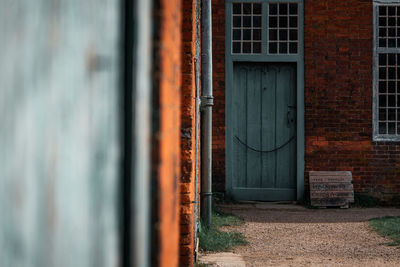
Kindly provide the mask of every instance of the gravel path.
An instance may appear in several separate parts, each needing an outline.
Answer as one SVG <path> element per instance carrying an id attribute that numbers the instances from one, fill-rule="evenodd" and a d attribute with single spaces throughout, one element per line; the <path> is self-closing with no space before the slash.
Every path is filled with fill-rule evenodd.
<path id="1" fill-rule="evenodd" d="M 358 208 L 344 209 L 317 209 L 311 210 L 303 207 L 290 204 L 252 203 L 222 206 L 222 209 L 242 218 L 247 222 L 242 226 L 226 230 L 235 230 L 244 233 L 249 243 L 248 245 L 235 248 L 232 253 L 242 256 L 247 266 L 400 266 L 400 248 L 392 247 L 385 245 L 389 240 L 381 237 L 369 228 L 367 221 L 372 218 L 386 216 L 400 216 L 400 209 L 390 208 L 376 208 L 362 209 Z"/>

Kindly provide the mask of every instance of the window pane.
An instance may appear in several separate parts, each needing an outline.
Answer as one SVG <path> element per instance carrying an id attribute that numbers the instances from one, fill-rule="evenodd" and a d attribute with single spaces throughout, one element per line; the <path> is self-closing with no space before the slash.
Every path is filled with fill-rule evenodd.
<path id="1" fill-rule="evenodd" d="M 386 120 L 387 116 L 386 109 L 379 109 L 379 120 L 384 121 Z"/>
<path id="2" fill-rule="evenodd" d="M 288 13 L 288 4 L 286 3 L 281 3 L 283 4 L 279 4 L 279 15 L 287 15 Z"/>
<path id="3" fill-rule="evenodd" d="M 243 27 L 251 27 L 251 16 L 244 16 L 243 19 Z"/>
<path id="4" fill-rule="evenodd" d="M 232 48 L 234 49 L 232 49 L 233 51 L 231 52 L 236 53 L 241 53 L 241 43 L 239 42 L 233 42 Z"/>
<path id="5" fill-rule="evenodd" d="M 385 54 L 379 54 L 379 65 L 381 65 L 385 66 L 387 64 L 386 61 L 387 55 Z"/>
<path id="6" fill-rule="evenodd" d="M 279 19 L 279 27 L 282 28 L 287 28 L 288 26 L 288 17 L 286 16 L 280 16 Z"/>
<path id="7" fill-rule="evenodd" d="M 380 81 L 379 84 L 379 93 L 387 93 L 386 86 L 386 82 L 384 81 Z"/>
<path id="8" fill-rule="evenodd" d="M 254 42 L 253 45 L 253 53 L 261 53 L 261 42 Z"/>
<path id="9" fill-rule="evenodd" d="M 233 3 L 233 14 L 241 14 L 241 3 Z"/>
<path id="10" fill-rule="evenodd" d="M 388 109 L 388 120 L 392 121 L 396 120 L 396 109 Z"/>
<path id="11" fill-rule="evenodd" d="M 386 10 L 388 9 L 384 6 L 380 6 L 379 9 L 379 15 L 381 15 L 385 16 L 386 14 Z"/>
<path id="12" fill-rule="evenodd" d="M 388 47 L 391 48 L 392 48 L 396 47 L 396 39 L 391 38 L 389 39 L 388 40 Z"/>
<path id="13" fill-rule="evenodd" d="M 387 25 L 386 21 L 386 17 L 380 17 L 379 20 L 379 26 L 386 26 Z"/>
<path id="14" fill-rule="evenodd" d="M 261 53 L 261 48 L 260 44 L 261 38 L 262 16 L 262 6 L 261 2 L 250 3 L 246 2 L 247 3 L 232 3 L 232 27 L 231 31 L 232 53 L 236 54 L 240 54 L 244 53 L 248 54 L 255 53 Z"/>
<path id="15" fill-rule="evenodd" d="M 388 78 L 391 79 L 395 79 L 395 77 L 396 69 L 393 67 L 389 67 L 388 70 Z"/>
<path id="16" fill-rule="evenodd" d="M 396 12 L 396 7 L 394 6 L 389 6 L 388 9 L 388 15 L 391 16 L 395 16 Z"/>
<path id="17" fill-rule="evenodd" d="M 379 38 L 379 47 L 387 47 L 387 44 L 386 39 L 382 38 Z"/>
<path id="18" fill-rule="evenodd" d="M 279 53 L 282 54 L 287 54 L 288 52 L 288 43 L 284 42 L 280 42 L 279 45 Z"/>
<path id="19" fill-rule="evenodd" d="M 233 19 L 233 27 L 241 27 L 242 23 L 242 17 L 240 16 L 234 16 Z"/>
<path id="20" fill-rule="evenodd" d="M 298 14 L 297 5 L 296 3 L 293 3 L 289 4 L 289 14 L 293 15 L 297 15 Z"/>
<path id="21" fill-rule="evenodd" d="M 388 37 L 396 37 L 396 29 L 394 28 L 389 28 L 388 31 Z"/>
<path id="22" fill-rule="evenodd" d="M 387 37 L 387 29 L 382 27 L 380 28 L 379 29 L 379 37 Z"/>
<path id="23" fill-rule="evenodd" d="M 297 47 L 298 46 L 297 42 L 295 43 L 293 43 L 293 42 L 289 44 L 289 53 L 292 54 L 296 54 L 298 52 Z"/>
<path id="24" fill-rule="evenodd" d="M 253 14 L 261 14 L 261 4 L 257 3 L 253 4 Z"/>
<path id="25" fill-rule="evenodd" d="M 395 85 L 395 81 L 389 81 L 388 84 L 387 92 L 390 93 L 395 93 L 396 89 Z"/>
<path id="26" fill-rule="evenodd" d="M 379 107 L 386 107 L 386 95 L 380 95 L 379 98 Z"/>
<path id="27" fill-rule="evenodd" d="M 298 53 L 298 3 L 285 3 L 273 4 L 269 4 L 270 14 L 273 14 L 274 16 L 269 15 L 268 22 L 269 34 L 268 38 L 269 46 L 269 53 L 289 54 L 294 54 Z M 278 44 L 272 44 L 276 42 L 274 41 L 278 41 Z"/>
<path id="28" fill-rule="evenodd" d="M 389 54 L 387 55 L 388 59 L 388 65 L 393 65 L 391 66 L 395 65 L 396 59 L 396 55 L 394 54 Z"/>
<path id="29" fill-rule="evenodd" d="M 252 3 L 243 3 L 243 14 L 251 14 L 252 9 L 251 4 Z"/>
<path id="30" fill-rule="evenodd" d="M 386 79 L 386 67 L 380 67 L 379 70 L 379 79 Z"/>
<path id="31" fill-rule="evenodd" d="M 277 43 L 274 43 L 270 42 L 269 45 L 269 53 L 272 54 L 276 54 L 277 52 Z"/>
<path id="32" fill-rule="evenodd" d="M 273 41 L 278 40 L 277 37 L 278 34 L 276 33 L 279 31 L 275 30 L 269 30 L 269 40 Z"/>
<path id="33" fill-rule="evenodd" d="M 259 29 L 255 29 L 257 30 L 253 30 L 253 40 L 261 40 L 261 30 Z"/>
<path id="34" fill-rule="evenodd" d="M 396 18 L 392 17 L 389 17 L 387 20 L 387 25 L 392 27 L 396 26 Z"/>
<path id="35" fill-rule="evenodd" d="M 280 30 L 279 33 L 279 39 L 280 41 L 284 41 L 288 40 L 288 31 L 286 30 Z"/>
<path id="36" fill-rule="evenodd" d="M 391 123 L 388 123 L 388 134 L 395 134 L 396 130 L 395 125 L 397 125 L 393 122 L 389 122 Z"/>
<path id="37" fill-rule="evenodd" d="M 278 27 L 278 18 L 276 17 L 270 17 L 269 20 L 269 26 L 270 28 L 274 28 Z"/>
<path id="38" fill-rule="evenodd" d="M 289 27 L 293 27 L 296 28 L 297 26 L 297 17 L 298 16 L 294 17 L 293 16 L 289 18 Z"/>
<path id="39" fill-rule="evenodd" d="M 253 27 L 261 27 L 261 16 L 253 16 Z"/>
<path id="40" fill-rule="evenodd" d="M 269 4 L 269 14 L 272 15 L 276 15 L 278 14 L 277 9 L 277 4 Z"/>
<path id="41" fill-rule="evenodd" d="M 233 40 L 241 40 L 241 31 L 240 29 L 238 30 L 233 30 L 233 37 L 232 35 Z"/>
<path id="42" fill-rule="evenodd" d="M 292 40 L 297 40 L 297 36 L 298 38 L 297 34 L 297 30 L 290 30 L 289 33 L 289 39 Z"/>
<path id="43" fill-rule="evenodd" d="M 250 29 L 247 29 L 243 30 L 243 40 L 251 40 L 251 31 Z"/>
<path id="44" fill-rule="evenodd" d="M 386 123 L 379 123 L 379 134 L 386 134 L 387 132 L 386 127 Z"/>
<path id="45" fill-rule="evenodd" d="M 251 53 L 251 42 L 243 42 L 243 53 Z"/>

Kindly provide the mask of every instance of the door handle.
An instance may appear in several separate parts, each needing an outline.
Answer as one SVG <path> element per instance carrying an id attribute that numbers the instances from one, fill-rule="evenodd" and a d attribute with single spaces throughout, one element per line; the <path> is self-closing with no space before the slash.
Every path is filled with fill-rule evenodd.
<path id="1" fill-rule="evenodd" d="M 291 117 L 292 111 L 289 107 L 288 109 L 287 114 L 287 124 L 289 128 L 290 126 L 290 124 L 294 123 L 294 119 L 292 115 Z"/>

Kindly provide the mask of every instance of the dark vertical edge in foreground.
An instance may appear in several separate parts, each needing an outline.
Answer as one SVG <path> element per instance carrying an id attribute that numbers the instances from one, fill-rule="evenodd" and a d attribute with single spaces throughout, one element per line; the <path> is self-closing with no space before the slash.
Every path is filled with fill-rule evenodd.
<path id="1" fill-rule="evenodd" d="M 153 164 L 158 164 L 160 160 L 158 151 L 159 143 L 157 136 L 160 130 L 160 119 L 159 115 L 160 105 L 159 101 L 160 97 L 160 90 L 159 86 L 160 74 L 160 61 L 159 57 L 160 41 L 160 33 L 161 29 L 160 20 L 161 5 L 160 0 L 148 0 L 152 1 L 153 7 L 152 17 L 153 23 L 153 28 L 152 39 L 153 43 L 152 58 L 153 62 L 152 69 L 153 80 L 152 91 L 152 105 L 151 123 L 152 129 L 151 133 L 152 137 L 152 146 L 151 155 Z M 151 266 L 159 266 L 159 256 L 160 254 L 158 225 L 159 217 L 159 198 L 158 169 L 154 167 L 151 170 L 151 230 L 150 236 L 151 240 Z"/>
<path id="2" fill-rule="evenodd" d="M 131 233 L 130 229 L 131 219 L 131 191 L 130 193 L 132 174 L 131 170 L 132 164 L 132 147 L 133 125 L 132 121 L 134 112 L 132 100 L 133 96 L 133 82 L 135 78 L 134 63 L 133 59 L 135 55 L 135 44 L 134 40 L 135 32 L 135 18 L 133 15 L 133 11 L 136 5 L 136 1 L 122 0 L 121 3 L 121 55 L 122 73 L 121 96 L 120 104 L 121 102 L 122 138 L 122 164 L 121 205 L 122 209 L 121 220 L 121 266 L 127 267 L 131 265 L 130 255 L 131 245 L 130 241 Z"/>

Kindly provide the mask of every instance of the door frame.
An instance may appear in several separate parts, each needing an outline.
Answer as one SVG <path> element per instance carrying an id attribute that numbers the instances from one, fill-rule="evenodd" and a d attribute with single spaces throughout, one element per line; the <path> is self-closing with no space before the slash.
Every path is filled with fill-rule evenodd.
<path id="1" fill-rule="evenodd" d="M 233 84 L 233 67 L 235 62 L 246 62 L 277 63 L 291 62 L 296 63 L 297 81 L 297 164 L 296 162 L 297 173 L 296 177 L 297 183 L 296 198 L 298 202 L 302 201 L 304 197 L 304 171 L 305 163 L 304 159 L 305 145 L 304 116 L 304 0 L 226 0 L 225 3 L 225 92 L 225 114 L 226 130 L 225 137 L 226 149 L 225 153 L 226 171 L 226 177 L 225 186 L 227 195 L 232 195 L 232 163 L 233 157 L 232 150 L 233 146 L 232 129 L 232 119 L 233 113 L 231 112 L 233 104 L 232 92 Z M 266 15 L 268 11 L 268 2 L 277 3 L 298 3 L 299 7 L 299 31 L 298 36 L 299 40 L 298 54 L 292 55 L 270 55 L 266 53 L 267 41 L 267 22 Z M 252 3 L 257 2 L 262 2 L 262 12 L 264 15 L 262 18 L 262 54 L 238 54 L 236 55 L 231 53 L 231 24 L 232 2 L 248 2 Z"/>

